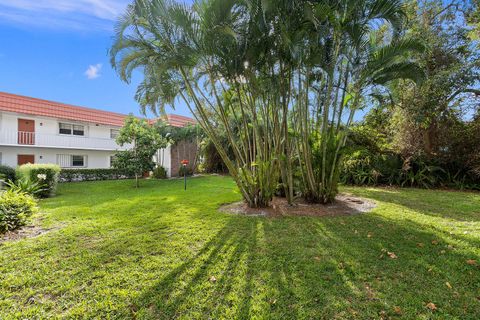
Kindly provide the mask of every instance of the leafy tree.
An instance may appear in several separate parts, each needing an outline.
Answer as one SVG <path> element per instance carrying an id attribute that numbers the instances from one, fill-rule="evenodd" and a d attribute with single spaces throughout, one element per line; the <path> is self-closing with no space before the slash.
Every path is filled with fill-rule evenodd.
<path id="1" fill-rule="evenodd" d="M 426 187 L 441 186 L 480 189 L 480 137 L 478 128 L 480 128 L 478 87 L 480 78 L 478 38 L 472 36 L 472 32 L 477 31 L 479 26 L 470 24 L 478 13 L 478 5 L 471 1 L 412 0 L 406 3 L 408 23 L 406 32 L 414 36 L 422 36 L 428 49 L 423 52 L 413 52 L 412 54 L 425 71 L 424 80 L 415 86 L 403 80 L 390 82 L 388 92 L 376 91 L 373 105 L 364 119 L 350 130 L 348 148 L 341 180 L 348 183 L 365 184 L 380 183 Z"/>
<path id="2" fill-rule="evenodd" d="M 435 157 L 448 146 L 442 144 L 442 137 L 453 124 L 466 118 L 471 118 L 479 104 L 480 91 L 478 87 L 480 79 L 480 53 L 478 49 L 479 42 L 469 36 L 474 28 L 466 22 L 471 13 L 473 9 L 471 1 L 456 1 L 446 2 L 439 0 L 412 0 L 407 3 L 407 11 L 409 18 L 408 32 L 412 34 L 423 38 L 428 48 L 425 52 L 415 54 L 416 58 L 425 70 L 426 77 L 422 84 L 414 87 L 410 84 L 403 81 L 395 81 L 390 87 L 396 107 L 396 143 L 406 156 L 422 154 L 431 158 Z"/>
<path id="3" fill-rule="evenodd" d="M 121 151 L 117 151 L 113 163 L 113 167 L 129 174 L 134 175 L 136 181 L 135 186 L 139 188 L 139 179 L 145 172 L 153 170 L 154 166 L 153 157 L 156 151 L 161 148 L 165 148 L 168 144 L 168 140 L 160 135 L 146 120 L 140 119 L 133 116 L 129 116 L 125 120 L 124 126 L 120 130 L 119 134 L 116 140 L 120 146 L 127 146 L 129 150 Z"/>

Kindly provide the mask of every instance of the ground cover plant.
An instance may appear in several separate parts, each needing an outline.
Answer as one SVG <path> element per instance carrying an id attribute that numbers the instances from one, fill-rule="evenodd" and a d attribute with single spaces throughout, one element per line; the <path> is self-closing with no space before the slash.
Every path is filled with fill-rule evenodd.
<path id="1" fill-rule="evenodd" d="M 240 200 L 241 196 L 230 177 L 192 177 L 185 193 L 182 180 L 144 180 L 140 189 L 134 188 L 131 180 L 85 182 L 59 185 L 57 197 L 41 200 L 41 227 L 57 228 L 36 238 L 4 242 L 0 246 L 0 319 L 28 318 L 175 319 L 377 319 L 384 318 L 429 319 L 478 319 L 480 315 L 480 193 L 411 189 L 347 187 L 340 190 L 376 200 L 378 206 L 372 212 L 353 216 L 264 218 L 230 215 L 216 211 L 221 204 Z"/>

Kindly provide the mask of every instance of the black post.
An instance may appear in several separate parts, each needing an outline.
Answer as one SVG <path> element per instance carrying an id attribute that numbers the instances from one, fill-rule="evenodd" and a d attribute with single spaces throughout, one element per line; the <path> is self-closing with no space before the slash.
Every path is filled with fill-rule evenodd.
<path id="1" fill-rule="evenodd" d="M 184 190 L 188 189 L 187 188 L 187 184 L 186 173 L 186 167 L 184 164 Z"/>

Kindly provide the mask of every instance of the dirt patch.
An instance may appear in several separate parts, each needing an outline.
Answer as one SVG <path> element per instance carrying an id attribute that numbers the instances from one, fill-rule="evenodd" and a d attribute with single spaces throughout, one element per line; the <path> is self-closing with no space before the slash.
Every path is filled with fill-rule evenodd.
<path id="1" fill-rule="evenodd" d="M 16 230 L 7 232 L 3 234 L 0 234 L 0 244 L 4 242 L 11 241 L 15 241 L 26 238 L 31 238 L 39 236 L 54 230 L 60 229 L 58 227 L 50 228 L 43 228 L 35 224 L 36 225 L 28 225 Z"/>
<path id="2" fill-rule="evenodd" d="M 303 200 L 298 200 L 294 206 L 289 206 L 285 198 L 281 198 L 275 197 L 272 201 L 271 207 L 267 208 L 249 208 L 245 202 L 238 202 L 221 206 L 219 210 L 227 213 L 251 216 L 266 216 L 270 217 L 291 216 L 326 216 L 347 215 L 351 215 L 368 212 L 376 207 L 376 203 L 371 200 L 347 194 L 339 194 L 333 203 L 325 205 L 308 203 Z"/>

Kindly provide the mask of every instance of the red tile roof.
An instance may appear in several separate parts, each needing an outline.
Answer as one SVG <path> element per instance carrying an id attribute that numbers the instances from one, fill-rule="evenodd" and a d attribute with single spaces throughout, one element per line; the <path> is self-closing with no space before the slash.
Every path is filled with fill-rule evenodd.
<path id="1" fill-rule="evenodd" d="M 86 122 L 98 124 L 117 126 L 122 126 L 127 115 L 118 113 L 89 108 L 76 106 L 55 102 L 34 98 L 17 95 L 3 92 L 0 92 L 0 111 L 12 112 L 31 115 L 57 118 L 61 119 Z M 188 123 L 195 123 L 194 119 L 187 117 L 175 115 L 168 115 L 167 118 L 170 125 L 179 127 L 184 126 Z"/>
<path id="2" fill-rule="evenodd" d="M 196 120 L 189 117 L 171 114 L 168 114 L 167 117 L 167 121 L 169 124 L 170 125 L 176 127 L 184 127 L 188 125 L 192 125 L 196 124 Z"/>

